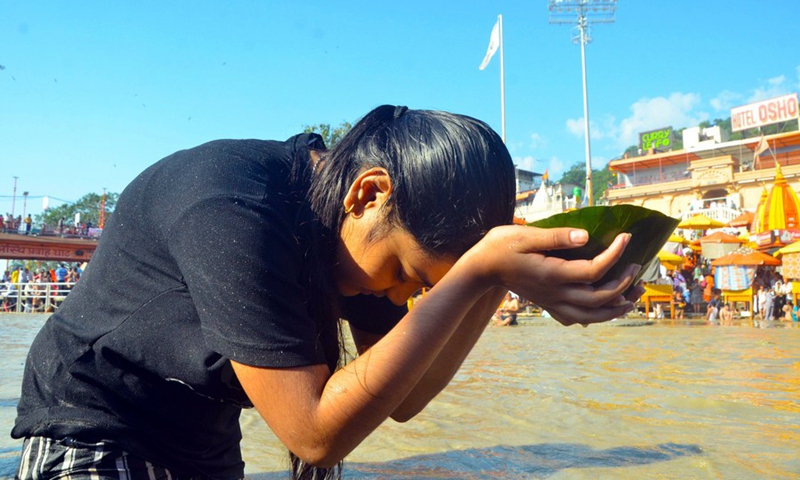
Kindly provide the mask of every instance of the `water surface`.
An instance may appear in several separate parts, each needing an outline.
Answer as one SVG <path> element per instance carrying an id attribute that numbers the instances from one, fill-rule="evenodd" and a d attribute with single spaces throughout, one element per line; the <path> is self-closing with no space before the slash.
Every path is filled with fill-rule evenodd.
<path id="1" fill-rule="evenodd" d="M 345 464 L 345 478 L 460 479 L 509 478 L 800 478 L 800 329 L 668 324 L 628 327 L 610 325 L 566 328 L 542 319 L 516 327 L 488 328 L 455 380 L 423 413 L 404 425 L 389 420 L 352 453 Z M 0 315 L 0 336 L 6 353 L 0 362 L 0 421 L 7 433 L 13 424 L 25 351 L 45 317 L 33 315 Z M 243 449 L 249 478 L 270 480 L 287 478 L 285 451 L 254 411 L 245 411 L 242 418 L 244 436 Z M 0 442 L 0 477 L 12 475 L 20 444 L 6 434 Z"/>

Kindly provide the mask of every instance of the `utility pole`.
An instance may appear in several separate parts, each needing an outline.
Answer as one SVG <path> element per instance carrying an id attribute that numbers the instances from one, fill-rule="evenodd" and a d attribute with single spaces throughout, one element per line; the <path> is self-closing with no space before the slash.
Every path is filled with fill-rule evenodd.
<path id="1" fill-rule="evenodd" d="M 589 23 L 613 23 L 616 8 L 617 0 L 550 0 L 548 8 L 550 12 L 550 23 L 561 24 L 577 24 L 577 34 L 573 34 L 573 43 L 580 43 L 581 49 L 585 140 L 586 172 L 586 185 L 587 205 L 593 205 L 592 175 L 588 102 L 585 45 L 592 41 L 589 29 Z"/>
<path id="2" fill-rule="evenodd" d="M 18 177 L 14 175 L 14 183 L 12 199 L 11 215 L 13 220 L 13 218 L 15 211 L 15 200 L 16 196 L 17 184 Z"/>

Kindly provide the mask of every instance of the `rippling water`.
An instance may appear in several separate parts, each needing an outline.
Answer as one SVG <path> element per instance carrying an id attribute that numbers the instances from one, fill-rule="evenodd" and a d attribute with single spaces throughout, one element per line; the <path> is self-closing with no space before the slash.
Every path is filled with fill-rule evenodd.
<path id="1" fill-rule="evenodd" d="M 638 327 L 602 326 L 564 328 L 544 319 L 516 327 L 488 329 L 451 385 L 421 415 L 404 425 L 388 421 L 352 453 L 345 464 L 345 478 L 369 479 L 500 478 L 800 478 L 800 329 L 658 324 Z M 12 427 L 25 351 L 44 316 L 0 315 L 0 334 L 5 354 L 0 363 L 0 421 L 7 433 Z M 247 410 L 242 419 L 245 440 L 242 446 L 249 478 L 265 480 L 286 479 L 286 453 L 255 412 Z M 0 445 L 0 476 L 13 474 L 20 443 L 5 435 Z"/>

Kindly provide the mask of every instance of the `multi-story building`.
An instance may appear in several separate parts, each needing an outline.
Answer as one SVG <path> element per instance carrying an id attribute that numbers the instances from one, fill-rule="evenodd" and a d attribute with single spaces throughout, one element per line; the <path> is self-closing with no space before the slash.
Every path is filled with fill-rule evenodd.
<path id="1" fill-rule="evenodd" d="M 617 174 L 617 183 L 606 191 L 607 204 L 633 204 L 656 210 L 677 218 L 685 218 L 699 213 L 727 224 L 744 211 L 756 212 L 764 190 L 769 190 L 781 175 L 792 190 L 800 190 L 800 131 L 794 131 L 730 141 L 722 133 L 718 127 L 703 129 L 696 127 L 683 130 L 683 149 L 672 149 L 671 128 L 640 134 L 640 146 L 648 152 L 640 156 L 623 158 L 609 162 L 609 168 Z M 734 131 L 763 126 L 778 121 L 790 121 L 798 118 L 797 93 L 735 108 L 731 116 Z"/>

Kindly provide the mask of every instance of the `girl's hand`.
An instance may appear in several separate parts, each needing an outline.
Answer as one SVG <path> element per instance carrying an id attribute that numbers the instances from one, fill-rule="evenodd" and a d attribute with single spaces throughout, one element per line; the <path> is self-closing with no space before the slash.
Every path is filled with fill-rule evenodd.
<path id="1" fill-rule="evenodd" d="M 588 241 L 588 233 L 583 229 L 563 228 L 543 229 L 527 226 L 502 226 L 494 229 L 459 261 L 474 262 L 473 267 L 491 284 L 507 288 L 547 310 L 554 318 L 564 325 L 598 323 L 622 316 L 633 309 L 633 302 L 645 291 L 639 284 L 623 297 L 623 292 L 630 286 L 641 266 L 631 264 L 620 277 L 597 287 L 591 285 L 598 280 L 618 261 L 630 239 L 630 234 L 620 234 L 608 248 L 593 259 L 569 261 L 547 255 L 547 251 L 580 247 Z"/>

